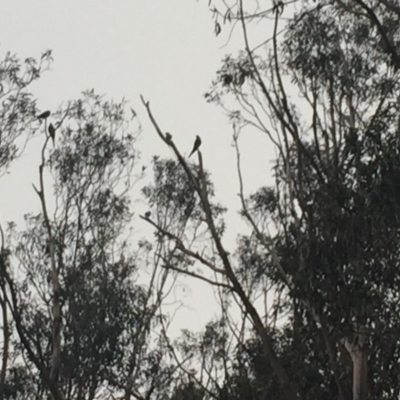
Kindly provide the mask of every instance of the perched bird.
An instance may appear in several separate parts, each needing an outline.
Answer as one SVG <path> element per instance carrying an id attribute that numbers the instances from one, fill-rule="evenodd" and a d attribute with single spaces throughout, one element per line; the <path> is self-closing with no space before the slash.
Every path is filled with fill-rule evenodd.
<path id="1" fill-rule="evenodd" d="M 202 142 L 200 137 L 197 134 L 193 149 L 189 156 L 190 158 L 192 154 L 198 150 Z"/>
<path id="2" fill-rule="evenodd" d="M 149 212 L 148 210 L 145 214 L 146 219 L 147 218 L 150 218 L 151 214 L 150 210 Z"/>
<path id="3" fill-rule="evenodd" d="M 167 143 L 168 141 L 169 143 L 172 139 L 172 136 L 168 131 L 165 135 Z"/>
<path id="4" fill-rule="evenodd" d="M 55 130 L 54 126 L 50 122 L 48 129 L 49 134 L 53 141 L 53 145 L 55 141 Z"/>
<path id="5" fill-rule="evenodd" d="M 37 116 L 37 119 L 45 119 L 49 117 L 51 113 L 49 110 L 46 111 Z"/>

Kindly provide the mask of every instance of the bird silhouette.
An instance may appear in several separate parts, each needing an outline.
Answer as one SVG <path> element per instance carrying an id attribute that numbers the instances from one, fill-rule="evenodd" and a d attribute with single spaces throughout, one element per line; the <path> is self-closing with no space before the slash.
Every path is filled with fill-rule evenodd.
<path id="1" fill-rule="evenodd" d="M 54 145 L 55 139 L 55 130 L 54 126 L 50 122 L 48 129 L 49 134 L 53 141 L 53 145 Z"/>
<path id="2" fill-rule="evenodd" d="M 197 134 L 193 149 L 189 156 L 190 158 L 192 154 L 198 150 L 202 142 L 200 137 Z"/>
<path id="3" fill-rule="evenodd" d="M 148 210 L 145 214 L 146 219 L 147 218 L 150 218 L 151 214 L 150 210 L 149 212 Z"/>
<path id="4" fill-rule="evenodd" d="M 45 119 L 49 117 L 51 113 L 49 110 L 46 111 L 37 116 L 37 119 Z"/>
<path id="5" fill-rule="evenodd" d="M 166 134 L 165 132 L 165 137 L 167 142 L 171 142 L 172 138 L 172 136 L 168 131 Z"/>

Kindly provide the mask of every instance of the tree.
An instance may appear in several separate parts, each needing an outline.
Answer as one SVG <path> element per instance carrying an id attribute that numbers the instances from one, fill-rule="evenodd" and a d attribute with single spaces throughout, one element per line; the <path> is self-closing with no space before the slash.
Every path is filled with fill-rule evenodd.
<path id="1" fill-rule="evenodd" d="M 48 67 L 52 59 L 50 51 L 43 53 L 39 61 L 32 58 L 27 58 L 23 63 L 14 55 L 7 53 L 5 57 L 0 64 L 0 97 L 1 101 L 0 118 L 0 173 L 3 174 L 7 171 L 12 161 L 16 159 L 21 153 L 19 139 L 23 139 L 22 145 L 26 144 L 29 137 L 35 133 L 38 127 L 34 123 L 37 111 L 36 103 L 29 91 L 30 84 L 40 77 L 40 76 Z M 10 387 L 6 388 L 6 372 L 8 367 L 10 338 L 11 335 L 9 323 L 9 317 L 7 307 L 7 299 L 5 293 L 5 283 L 3 279 L 1 281 L 1 291 L 2 295 L 0 301 L 2 313 L 3 340 L 1 373 L 0 376 L 0 399 L 4 394 L 8 390 L 14 391 Z M 4 238 L 2 235 L 2 242 L 0 252 L 0 266 L 2 261 L 2 255 L 7 254 L 4 244 Z M 15 383 L 18 387 L 17 381 L 19 380 L 15 374 L 16 379 Z"/>
<path id="2" fill-rule="evenodd" d="M 136 132 L 129 133 L 123 103 L 108 102 L 91 91 L 55 112 L 38 111 L 26 87 L 37 77 L 51 54 L 46 52 L 39 64 L 29 58 L 26 75 L 21 74 L 19 61 L 7 55 L 0 78 L 1 113 L 0 166 L 4 171 L 18 154 L 17 139 L 27 139 L 36 129 L 44 133 L 38 179 L 34 187 L 42 212 L 26 216 L 27 229 L 20 231 L 12 223 L 1 229 L 0 278 L 3 338 L 2 365 L 0 380 L 1 397 L 14 398 L 90 399 L 120 396 L 126 400 L 177 399 L 189 397 L 197 399 L 344 399 L 397 398 L 399 394 L 397 357 L 399 336 L 398 238 L 399 170 L 399 8 L 395 0 L 362 0 L 304 1 L 295 13 L 282 1 L 273 2 L 264 11 L 257 3 L 239 1 L 227 6 L 227 2 L 212 4 L 216 36 L 224 33 L 226 26 L 241 28 L 245 45 L 240 54 L 227 56 L 206 98 L 229 111 L 237 154 L 241 213 L 251 232 L 241 232 L 234 252 L 224 246 L 225 208 L 219 204 L 197 140 L 191 162 L 182 156 L 171 135 L 160 128 L 147 101 L 142 101 L 158 136 L 174 152 L 175 160 L 153 159 L 154 181 L 142 190 L 152 209 L 140 217 L 155 229 L 154 241 L 142 240 L 137 247 L 129 246 L 129 226 L 132 214 L 129 192 L 134 176 Z M 168 335 L 168 321 L 161 307 L 175 278 L 181 274 L 202 280 L 215 287 L 222 313 L 199 333 L 185 331 L 175 343 Z M 250 126 L 266 134 L 278 151 L 273 170 L 275 183 L 246 196 L 240 162 L 242 133 Z M 271 36 L 253 44 L 252 32 L 269 22 Z M 147 286 L 137 279 L 140 267 L 152 267 Z M 48 179 L 53 179 L 54 197 L 49 196 Z"/>
<path id="3" fill-rule="evenodd" d="M 122 393 L 127 400 L 133 397 L 143 400 L 169 384 L 173 374 L 161 349 L 164 344 L 157 339 L 157 320 L 162 317 L 160 308 L 167 285 L 168 272 L 159 269 L 159 257 L 155 253 L 151 264 L 147 261 L 154 253 L 153 247 L 143 241 L 135 250 L 129 243 L 129 226 L 131 222 L 130 189 L 135 178 L 134 171 L 137 156 L 135 146 L 138 131 L 130 131 L 124 109 L 126 104 L 107 101 L 93 91 L 86 91 L 81 98 L 52 113 L 40 125 L 44 133 L 38 182 L 34 187 L 41 209 L 41 213 L 25 215 L 26 229 L 20 232 L 12 222 L 1 231 L 1 277 L 4 342 L 2 372 L 2 398 L 15 399 L 29 398 L 76 399 L 108 398 L 115 393 Z M 139 268 L 147 267 L 151 271 L 150 280 L 146 285 L 138 280 Z M 45 181 L 53 178 L 53 198 L 48 194 L 49 186 Z M 29 133 L 29 123 L 21 129 L 21 134 Z M 55 148 L 49 147 L 50 140 L 55 142 Z M 46 128 L 53 125 L 53 134 Z"/>
<path id="4" fill-rule="evenodd" d="M 197 165 L 191 164 L 183 158 L 175 144 L 169 140 L 153 116 L 148 102 L 144 102 L 157 134 L 175 153 L 178 169 L 186 174 L 187 187 L 178 186 L 173 176 L 164 184 L 176 198 L 185 199 L 188 193 L 195 193 L 196 212 L 186 217 L 184 230 L 173 230 L 179 217 L 172 218 L 168 225 L 153 224 L 164 241 L 186 259 L 184 264 L 164 267 L 210 282 L 225 296 L 229 293 L 243 311 L 243 324 L 249 318 L 253 329 L 253 342 L 262 353 L 260 363 L 274 373 L 274 378 L 263 376 L 263 395 L 278 398 L 349 398 L 351 391 L 354 399 L 379 398 L 393 398 L 398 396 L 396 356 L 398 349 L 398 316 L 397 249 L 399 225 L 398 219 L 399 99 L 399 10 L 395 1 L 371 2 L 358 1 L 304 2 L 280 32 L 281 14 L 287 10 L 284 2 L 277 2 L 268 9 L 252 11 L 239 1 L 222 12 L 224 5 L 212 5 L 219 35 L 221 28 L 220 19 L 240 25 L 246 45 L 238 57 L 227 56 L 206 99 L 227 108 L 235 101 L 230 113 L 238 158 L 242 215 L 251 227 L 251 235 L 241 235 L 235 260 L 223 246 L 220 216 L 212 212 L 210 176 L 205 171 L 200 150 Z M 246 199 L 240 165 L 239 133 L 250 126 L 265 132 L 276 147 L 278 155 L 274 169 L 275 187 L 263 187 Z M 250 38 L 252 23 L 269 18 L 273 21 L 272 36 L 261 43 L 253 45 Z M 264 320 L 255 301 L 272 287 L 276 297 L 275 303 Z M 191 259 L 208 267 L 213 280 L 187 268 Z M 175 200 L 165 195 L 156 200 L 156 206 L 163 215 Z M 232 333 L 243 348 L 248 347 L 240 329 L 232 328 Z M 286 314 L 286 323 L 280 326 L 275 323 L 281 314 Z M 299 105 L 292 93 L 298 93 L 303 100 Z M 228 318 L 227 307 L 222 300 L 224 316 Z M 152 192 L 160 188 L 156 178 Z M 202 233 L 201 239 L 193 234 Z"/>

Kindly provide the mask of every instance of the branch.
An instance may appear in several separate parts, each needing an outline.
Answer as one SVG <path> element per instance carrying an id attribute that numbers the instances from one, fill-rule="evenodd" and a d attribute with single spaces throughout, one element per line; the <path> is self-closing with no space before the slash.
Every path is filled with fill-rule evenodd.
<path id="1" fill-rule="evenodd" d="M 143 315 L 136 333 L 136 339 L 133 347 L 132 356 L 129 362 L 127 383 L 124 388 L 125 392 L 124 399 L 129 400 L 132 395 L 139 400 L 139 396 L 144 400 L 143 396 L 134 393 L 133 388 L 138 375 L 140 373 L 140 369 L 136 368 L 140 363 L 143 356 L 143 348 L 145 345 L 150 329 L 151 323 L 157 310 L 161 305 L 163 289 L 167 279 L 167 272 L 163 275 L 160 286 L 157 291 L 155 303 L 149 309 L 149 304 L 155 283 L 156 275 L 158 268 L 158 263 L 157 261 L 153 270 L 146 298 L 143 307 Z"/>
<path id="2" fill-rule="evenodd" d="M 240 154 L 237 142 L 237 140 L 234 141 L 237 154 L 237 166 L 239 179 L 240 189 L 239 195 L 241 200 L 244 215 L 252 227 L 255 233 L 257 238 L 270 254 L 274 265 L 282 279 L 287 286 L 290 292 L 294 292 L 295 286 L 291 278 L 286 273 L 282 266 L 277 253 L 272 243 L 268 242 L 265 237 L 260 231 L 250 214 L 247 208 L 244 197 L 244 187 L 240 164 Z M 335 379 L 339 394 L 339 399 L 344 400 L 345 398 L 343 389 L 339 374 L 339 369 L 336 357 L 336 352 L 333 344 L 330 338 L 327 326 L 325 319 L 320 317 L 313 306 L 307 301 L 301 298 L 299 299 L 308 312 L 312 315 L 314 320 L 320 324 L 322 333 L 324 338 Z"/>
<path id="3" fill-rule="evenodd" d="M 205 386 L 202 383 L 198 378 L 183 366 L 184 363 L 189 360 L 192 356 L 191 354 L 185 359 L 181 361 L 179 359 L 176 353 L 174 348 L 170 343 L 170 341 L 165 328 L 163 319 L 160 319 L 161 322 L 162 332 L 168 348 L 178 366 L 178 368 L 182 370 L 186 375 L 191 377 L 208 395 L 216 400 L 220 399 L 214 394 Z"/>
<path id="4" fill-rule="evenodd" d="M 173 270 L 180 273 L 202 280 L 214 286 L 216 286 L 231 290 L 232 292 L 234 289 L 234 287 L 228 285 L 223 283 L 213 281 L 209 279 L 195 273 L 177 268 L 170 265 L 165 265 L 167 266 L 163 266 L 163 268 Z"/>
<path id="5" fill-rule="evenodd" d="M 253 304 L 246 294 L 237 278 L 229 260 L 228 255 L 223 246 L 215 225 L 207 195 L 205 176 L 202 160 L 201 152 L 198 153 L 200 168 L 200 184 L 196 181 L 189 167 L 175 146 L 172 146 L 177 157 L 182 166 L 193 183 L 194 187 L 200 198 L 206 217 L 206 221 L 216 248 L 224 266 L 226 275 L 232 284 L 234 290 L 238 295 L 251 318 L 253 324 L 262 341 L 264 351 L 267 358 L 270 362 L 278 378 L 285 393 L 287 400 L 297 400 L 297 394 L 299 391 L 296 386 L 289 378 L 282 364 L 274 350 L 272 339 L 263 324 L 262 320 Z M 149 103 L 144 101 L 142 96 L 142 101 L 148 112 L 151 121 L 159 136 L 164 137 L 150 110 Z"/>
<path id="6" fill-rule="evenodd" d="M 185 247 L 181 239 L 175 235 L 169 232 L 162 228 L 154 222 L 148 217 L 142 216 L 139 217 L 145 220 L 156 228 L 162 235 L 166 236 L 175 241 L 176 247 L 180 250 L 185 254 L 199 261 L 204 265 L 211 269 L 213 271 L 220 274 L 225 275 L 225 271 L 216 267 L 211 263 L 203 257 L 197 253 L 193 252 Z"/>
<path id="7" fill-rule="evenodd" d="M 18 303 L 13 281 L 7 271 L 3 257 L 0 257 L 0 265 L 1 271 L 7 282 L 10 290 L 11 300 L 7 299 L 15 324 L 21 342 L 29 357 L 39 371 L 42 378 L 52 395 L 54 400 L 65 400 L 65 398 L 54 380 L 49 375 L 45 366 L 38 359 L 29 342 L 22 323 L 21 313 L 18 309 Z"/>
<path id="8" fill-rule="evenodd" d="M 7 298 L 6 283 L 4 275 L 0 273 L 1 286 L 1 290 L 4 296 L 0 300 L 2 310 L 3 324 L 3 349 L 1 370 L 0 379 L 0 399 L 3 399 L 7 368 L 8 359 L 9 355 L 9 348 L 10 332 L 8 320 Z M 4 240 L 4 232 L 0 223 L 0 235 L 1 239 L 0 258 L 1 258 L 0 263 L 4 263 L 6 256 L 6 252 Z M 3 270 L 6 266 L 1 266 Z"/>
<path id="9" fill-rule="evenodd" d="M 384 28 L 375 13 L 374 10 L 361 0 L 354 0 L 360 7 L 364 9 L 372 22 L 376 27 L 384 42 L 392 57 L 392 60 L 397 70 L 400 68 L 400 56 L 397 52 L 396 48 L 391 39 L 387 35 Z M 399 12 L 399 10 L 396 11 Z"/>
<path id="10" fill-rule="evenodd" d="M 54 240 L 51 226 L 49 218 L 45 196 L 44 176 L 45 158 L 45 151 L 50 138 L 46 133 L 46 139 L 41 152 L 42 156 L 39 170 L 40 190 L 35 189 L 39 197 L 41 204 L 46 228 L 49 242 L 49 247 L 51 267 L 50 275 L 53 288 L 53 327 L 52 332 L 53 348 L 50 379 L 56 382 L 58 379 L 58 374 L 61 362 L 61 332 L 62 318 L 60 300 L 59 298 L 60 294 L 60 285 L 57 270 L 55 257 Z M 45 130 L 47 126 L 47 119 L 45 125 Z"/>
<path id="11" fill-rule="evenodd" d="M 266 87 L 259 70 L 254 60 L 254 57 L 250 48 L 248 37 L 247 30 L 244 18 L 241 18 L 243 34 L 244 38 L 246 51 L 250 60 L 252 66 L 257 78 L 256 81 L 265 97 L 268 103 L 273 110 L 275 114 L 284 128 L 288 130 L 298 146 L 306 156 L 321 182 L 324 183 L 325 181 L 324 177 L 315 161 L 305 147 L 300 139 L 296 124 L 290 119 L 291 115 L 289 112 L 289 122 L 287 122 L 284 116 L 284 112 L 281 111 L 275 103 Z M 240 13 L 243 17 L 243 0 L 239 0 L 240 8 Z M 276 26 L 275 28 L 275 35 L 276 33 Z"/>
<path id="12" fill-rule="evenodd" d="M 172 148 L 181 165 L 184 169 L 192 183 L 198 192 L 199 188 L 198 183 L 191 170 L 188 166 L 186 162 L 173 142 L 172 138 L 167 138 L 167 136 L 163 134 L 160 128 L 152 114 L 149 103 L 144 100 L 143 96 L 141 96 L 142 102 L 146 108 L 150 119 L 157 133 L 160 137 L 166 144 Z M 199 156 L 201 154 L 198 149 Z"/>

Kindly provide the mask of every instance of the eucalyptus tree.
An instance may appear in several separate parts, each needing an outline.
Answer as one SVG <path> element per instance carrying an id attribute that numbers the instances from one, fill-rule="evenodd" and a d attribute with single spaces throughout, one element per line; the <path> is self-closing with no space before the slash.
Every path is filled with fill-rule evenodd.
<path id="1" fill-rule="evenodd" d="M 22 62 L 17 56 L 10 53 L 6 53 L 0 63 L 0 98 L 1 102 L 0 111 L 0 173 L 3 177 L 13 161 L 21 155 L 28 141 L 37 130 L 39 126 L 36 117 L 38 111 L 35 100 L 30 91 L 32 83 L 39 78 L 43 72 L 47 70 L 52 60 L 51 51 L 45 51 L 38 60 L 29 57 Z M 11 337 L 9 316 L 6 303 L 5 290 L 5 283 L 2 279 L 0 302 L 1 306 L 3 339 L 2 344 L 2 358 L 0 380 L 0 397 L 5 396 L 6 375 L 9 359 L 10 335 Z M 19 369 L 13 369 L 10 374 L 15 378 L 14 383 L 18 385 L 20 381 Z M 1 254 L 4 250 L 2 239 Z M 2 193 L 3 198 L 7 194 Z"/>
<path id="2" fill-rule="evenodd" d="M 156 178 L 152 192 L 161 193 L 159 198 L 147 196 L 158 212 L 151 222 L 173 253 L 183 257 L 182 264 L 164 264 L 165 268 L 208 281 L 219 290 L 224 314 L 228 321 L 228 305 L 237 302 L 243 313 L 243 319 L 251 321 L 254 353 L 250 350 L 240 325 L 231 324 L 230 330 L 237 343 L 262 365 L 259 376 L 263 383 L 254 398 L 313 398 L 366 399 L 369 394 L 375 398 L 396 398 L 399 394 L 397 358 L 399 333 L 398 239 L 399 225 L 398 195 L 400 118 L 399 111 L 399 9 L 396 1 L 304 1 L 295 3 L 275 2 L 262 9 L 258 3 L 239 1 L 228 3 L 210 2 L 217 36 L 232 29 L 241 29 L 245 46 L 237 56 L 227 55 L 206 98 L 228 111 L 238 158 L 239 191 L 242 203 L 241 214 L 251 228 L 250 235 L 240 235 L 237 250 L 228 252 L 223 243 L 224 223 L 211 200 L 213 192 L 209 174 L 205 170 L 200 149 L 195 165 L 186 160 L 173 140 L 168 138 L 153 115 L 148 102 L 144 101 L 158 136 L 175 152 L 174 174 L 168 174 L 162 185 Z M 246 198 L 240 162 L 242 134 L 250 128 L 264 132 L 278 152 L 273 171 L 275 183 L 272 187 L 265 186 Z M 255 300 L 272 288 L 275 301 L 264 318 Z M 195 261 L 208 268 L 213 278 L 206 277 L 191 267 Z M 260 27 L 270 28 L 270 36 L 260 36 Z M 175 180 L 176 174 L 184 174 L 185 178 Z M 283 315 L 285 323 L 276 324 Z M 166 215 L 171 219 L 165 226 Z"/>
<path id="3" fill-rule="evenodd" d="M 169 384 L 174 372 L 165 360 L 162 341 L 157 336 L 157 321 L 161 316 L 160 307 L 165 295 L 168 271 L 160 270 L 157 248 L 142 240 L 137 248 L 132 245 L 132 222 L 131 189 L 143 173 L 136 172 L 137 158 L 136 141 L 140 131 L 140 122 L 133 130 L 126 116 L 124 101 L 118 103 L 106 100 L 92 90 L 84 92 L 81 98 L 41 117 L 40 137 L 43 141 L 37 180 L 32 190 L 41 212 L 25 214 L 26 229 L 20 230 L 12 223 L 2 229 L 2 252 L 3 316 L 8 315 L 8 367 L 3 362 L 5 398 L 95 399 L 119 395 L 126 399 L 145 399 Z M 148 283 L 138 274 L 147 268 Z"/>

